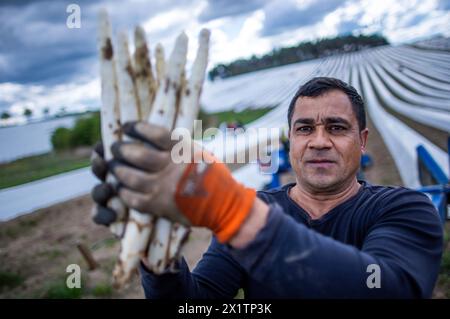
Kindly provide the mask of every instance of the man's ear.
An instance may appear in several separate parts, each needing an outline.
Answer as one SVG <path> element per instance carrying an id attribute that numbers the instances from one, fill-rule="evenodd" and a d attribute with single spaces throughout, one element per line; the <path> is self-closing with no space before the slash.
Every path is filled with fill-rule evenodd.
<path id="1" fill-rule="evenodd" d="M 360 132 L 361 149 L 362 153 L 365 153 L 367 142 L 369 132 L 368 128 L 366 128 Z"/>

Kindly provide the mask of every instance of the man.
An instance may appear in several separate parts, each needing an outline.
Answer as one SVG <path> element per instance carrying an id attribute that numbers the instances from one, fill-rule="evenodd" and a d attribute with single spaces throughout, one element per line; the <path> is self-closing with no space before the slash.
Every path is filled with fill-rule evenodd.
<path id="1" fill-rule="evenodd" d="M 374 186 L 356 179 L 361 155 L 364 151 L 368 136 L 363 101 L 354 88 L 337 79 L 321 77 L 312 79 L 300 88 L 290 103 L 288 114 L 291 164 L 296 175 L 296 183 L 286 185 L 280 188 L 256 193 L 235 181 L 224 164 L 212 161 L 209 154 L 199 152 L 195 155 L 206 157 L 207 164 L 175 164 L 170 161 L 171 142 L 168 132 L 145 123 L 129 123 L 123 127 L 125 134 L 146 143 L 117 143 L 112 148 L 115 159 L 108 167 L 122 184 L 117 193 L 128 206 L 144 212 L 159 212 L 165 216 L 185 218 L 188 224 L 210 228 L 214 234 L 210 247 L 191 273 L 184 259 L 178 263 L 179 272 L 154 275 L 141 264 L 142 283 L 147 298 L 233 298 L 242 287 L 246 298 L 430 298 L 438 274 L 442 251 L 442 229 L 438 215 L 430 200 L 422 193 L 401 187 Z M 93 163 L 94 171 L 98 171 L 104 164 L 97 156 Z M 108 209 L 99 205 L 99 213 Z"/>

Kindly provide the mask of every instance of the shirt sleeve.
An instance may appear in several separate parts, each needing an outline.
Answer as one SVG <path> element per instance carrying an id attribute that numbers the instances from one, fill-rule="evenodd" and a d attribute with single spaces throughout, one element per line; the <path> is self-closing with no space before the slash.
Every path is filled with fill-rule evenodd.
<path id="1" fill-rule="evenodd" d="M 156 275 L 151 272 L 142 264 L 140 265 L 141 281 L 146 298 L 153 299 L 214 299 L 219 298 L 223 299 L 234 298 L 242 285 L 243 275 L 243 268 L 229 254 L 224 251 L 224 246 L 217 242 L 214 236 L 213 237 L 210 246 L 192 272 L 190 271 L 184 257 L 177 263 L 176 268 L 178 268 L 176 273 L 167 273 L 160 275 Z"/>
<path id="2" fill-rule="evenodd" d="M 297 222 L 283 211 L 277 203 L 271 203 L 268 220 L 265 226 L 251 243 L 242 249 L 227 248 L 230 255 L 234 257 L 251 277 L 266 289 L 268 294 L 281 298 L 430 298 L 438 274 L 442 251 L 442 227 L 437 213 L 430 201 L 425 195 L 412 191 L 404 191 L 386 199 L 387 204 L 377 213 L 376 220 L 368 231 L 362 248 L 360 249 L 325 236 Z"/>

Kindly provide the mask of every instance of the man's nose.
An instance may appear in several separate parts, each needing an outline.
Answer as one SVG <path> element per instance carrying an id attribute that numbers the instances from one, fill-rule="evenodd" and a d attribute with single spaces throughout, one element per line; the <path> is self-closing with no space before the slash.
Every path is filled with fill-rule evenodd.
<path id="1" fill-rule="evenodd" d="M 309 149 L 310 148 L 319 149 L 328 149 L 332 147 L 332 143 L 330 137 L 328 133 L 323 126 L 317 126 L 315 132 L 311 135 L 311 139 L 308 144 Z"/>

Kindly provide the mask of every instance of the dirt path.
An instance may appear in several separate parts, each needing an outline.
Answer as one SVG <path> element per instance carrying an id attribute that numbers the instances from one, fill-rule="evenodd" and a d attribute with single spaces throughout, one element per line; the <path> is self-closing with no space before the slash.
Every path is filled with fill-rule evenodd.
<path id="1" fill-rule="evenodd" d="M 372 184 L 387 185 L 403 185 L 402 181 L 393 159 L 382 139 L 381 136 L 373 124 L 369 116 L 367 118 L 367 125 L 369 132 L 368 140 L 366 150 L 367 154 L 371 156 L 373 161 L 373 166 L 367 169 L 368 170 L 364 173 L 366 180 Z"/>

